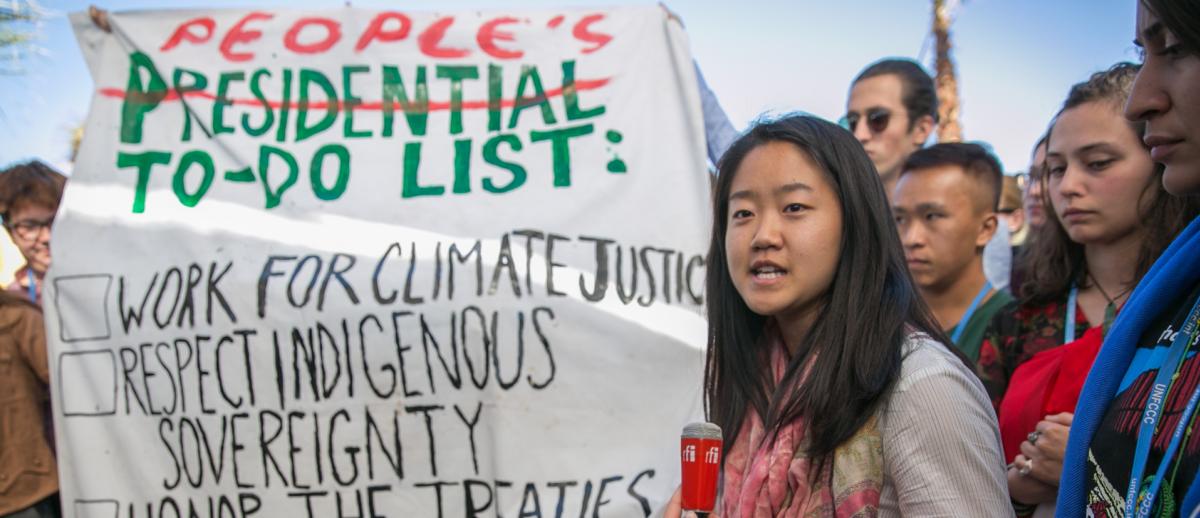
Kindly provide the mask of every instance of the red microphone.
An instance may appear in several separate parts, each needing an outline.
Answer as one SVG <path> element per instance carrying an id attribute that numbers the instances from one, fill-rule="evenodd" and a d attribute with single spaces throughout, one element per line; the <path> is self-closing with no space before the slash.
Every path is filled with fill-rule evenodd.
<path id="1" fill-rule="evenodd" d="M 684 427 L 681 436 L 682 498 L 682 510 L 687 511 L 694 511 L 702 513 L 710 513 L 715 509 L 721 461 L 722 439 L 721 429 L 713 423 L 692 423 Z"/>

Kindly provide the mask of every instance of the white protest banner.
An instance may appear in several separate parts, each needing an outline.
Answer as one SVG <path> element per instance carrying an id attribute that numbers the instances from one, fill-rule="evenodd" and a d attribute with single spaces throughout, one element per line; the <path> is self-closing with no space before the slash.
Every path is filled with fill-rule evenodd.
<path id="1" fill-rule="evenodd" d="M 423 13 L 342 9 L 315 12 L 227 10 L 112 13 L 107 33 L 81 13 L 72 20 L 97 85 L 82 150 L 53 233 L 54 263 L 45 291 L 63 501 L 67 515 L 83 518 L 270 517 L 565 517 L 647 516 L 662 505 L 678 480 L 678 429 L 699 414 L 705 328 L 702 314 L 709 195 L 695 78 L 684 35 L 659 7 L 597 10 Z"/>

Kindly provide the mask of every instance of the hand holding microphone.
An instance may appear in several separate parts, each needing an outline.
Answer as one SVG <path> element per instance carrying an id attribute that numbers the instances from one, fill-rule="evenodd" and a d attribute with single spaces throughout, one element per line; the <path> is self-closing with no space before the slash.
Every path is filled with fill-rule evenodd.
<path id="1" fill-rule="evenodd" d="M 710 423 L 691 423 L 683 429 L 680 446 L 682 481 L 680 490 L 676 492 L 664 515 L 668 518 L 673 518 L 685 511 L 693 511 L 703 516 L 713 512 L 715 508 L 720 471 L 722 450 L 722 437 L 721 430 L 717 425 Z"/>

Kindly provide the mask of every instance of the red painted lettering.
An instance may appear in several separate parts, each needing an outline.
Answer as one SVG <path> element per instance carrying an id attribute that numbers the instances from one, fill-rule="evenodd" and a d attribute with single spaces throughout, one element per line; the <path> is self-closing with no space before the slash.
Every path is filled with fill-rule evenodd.
<path id="1" fill-rule="evenodd" d="M 422 53 L 428 56 L 436 58 L 458 58 L 467 56 L 470 50 L 459 48 L 440 47 L 441 41 L 444 37 L 446 31 L 454 21 L 454 17 L 446 17 L 440 19 L 431 25 L 418 36 L 419 47 Z"/>
<path id="2" fill-rule="evenodd" d="M 377 15 L 371 22 L 367 29 L 358 40 L 355 47 L 355 52 L 361 52 L 374 40 L 385 42 L 392 42 L 401 40 L 407 37 L 412 27 L 411 18 L 399 12 L 384 12 Z M 392 20 L 399 22 L 399 28 L 386 30 L 384 24 Z"/>
<path id="3" fill-rule="evenodd" d="M 222 40 L 219 48 L 222 55 L 229 61 L 238 62 L 248 61 L 254 59 L 254 54 L 250 52 L 233 52 L 233 45 L 251 42 L 261 38 L 262 32 L 258 30 L 245 30 L 245 25 L 252 21 L 259 20 L 270 20 L 275 16 L 268 13 L 255 11 L 248 14 L 232 27 Z"/>
<path id="4" fill-rule="evenodd" d="M 593 46 L 583 49 L 581 53 L 588 54 L 596 51 L 608 44 L 613 38 L 611 35 L 593 32 L 590 29 L 591 25 L 604 19 L 604 14 L 594 14 L 585 17 L 575 24 L 572 34 L 577 39 L 583 42 L 592 43 Z"/>
<path id="5" fill-rule="evenodd" d="M 481 49 L 489 55 L 501 59 L 515 59 L 523 56 L 525 52 L 518 50 L 513 50 L 501 48 L 496 45 L 496 41 L 515 41 L 512 33 L 505 31 L 499 30 L 498 26 L 505 24 L 519 23 L 518 19 L 510 17 L 501 17 L 487 22 L 481 26 L 477 34 L 477 41 Z"/>
<path id="6" fill-rule="evenodd" d="M 340 23 L 327 18 L 309 17 L 297 20 L 286 33 L 284 41 L 285 47 L 299 54 L 314 54 L 327 51 L 341 39 Z M 324 28 L 325 34 L 324 39 L 308 44 L 299 43 L 299 35 L 307 26 L 320 26 Z"/>
<path id="7" fill-rule="evenodd" d="M 160 47 L 160 51 L 168 51 L 174 48 L 185 39 L 189 42 L 198 44 L 208 41 L 212 36 L 215 29 L 215 22 L 212 18 L 206 17 L 200 17 L 185 22 L 178 27 L 167 41 Z M 192 32 L 193 26 L 205 30 L 203 35 L 196 34 Z"/>

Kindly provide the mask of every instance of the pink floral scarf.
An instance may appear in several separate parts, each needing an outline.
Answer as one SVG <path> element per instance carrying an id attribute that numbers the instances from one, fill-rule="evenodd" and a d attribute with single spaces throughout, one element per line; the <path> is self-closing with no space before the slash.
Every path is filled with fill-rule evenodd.
<path id="1" fill-rule="evenodd" d="M 737 440 L 726 454 L 724 470 L 724 489 L 721 517 L 732 518 L 877 517 L 883 478 L 882 440 L 875 418 L 870 419 L 855 435 L 836 450 L 832 462 L 810 479 L 812 461 L 805 452 L 807 443 L 805 422 L 798 420 L 783 426 L 773 444 L 765 439 L 769 438 L 761 417 L 751 409 L 743 423 Z M 766 338 L 770 344 L 772 368 L 776 385 L 781 380 L 788 362 L 788 352 L 777 330 L 769 325 Z"/>

